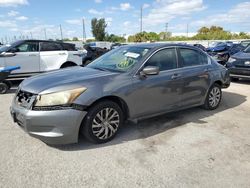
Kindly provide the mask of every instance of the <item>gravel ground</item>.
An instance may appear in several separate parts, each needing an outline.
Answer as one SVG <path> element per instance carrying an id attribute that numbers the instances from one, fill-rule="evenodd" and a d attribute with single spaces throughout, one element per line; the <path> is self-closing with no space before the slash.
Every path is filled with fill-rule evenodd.
<path id="1" fill-rule="evenodd" d="M 231 187 L 250 188 L 250 182 L 250 82 L 231 83 L 230 88 L 225 89 L 221 106 L 216 111 L 206 111 L 200 108 L 195 108 L 142 121 L 136 125 L 130 124 L 125 125 L 115 139 L 108 143 L 100 145 L 92 145 L 81 138 L 78 144 L 53 147 L 47 145 L 23 132 L 17 125 L 13 123 L 9 114 L 9 106 L 13 96 L 13 92 L 5 95 L 0 95 L 0 166 L 0 187 L 108 187 L 207 187 Z"/>

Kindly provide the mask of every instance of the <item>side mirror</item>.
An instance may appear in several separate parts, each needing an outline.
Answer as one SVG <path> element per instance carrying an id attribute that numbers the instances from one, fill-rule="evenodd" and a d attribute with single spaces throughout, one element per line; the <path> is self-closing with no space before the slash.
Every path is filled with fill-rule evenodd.
<path id="1" fill-rule="evenodd" d="M 144 68 L 143 69 L 140 73 L 141 76 L 154 75 L 158 75 L 160 71 L 159 72 L 159 67 L 155 66 L 148 66 Z"/>

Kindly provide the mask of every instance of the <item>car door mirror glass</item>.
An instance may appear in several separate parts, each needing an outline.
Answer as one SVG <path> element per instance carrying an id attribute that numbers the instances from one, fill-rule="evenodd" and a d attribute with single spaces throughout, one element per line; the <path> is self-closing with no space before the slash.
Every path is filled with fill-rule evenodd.
<path id="1" fill-rule="evenodd" d="M 140 74 L 143 75 L 158 75 L 159 73 L 159 67 L 155 66 L 148 66 L 144 68 L 143 69 Z"/>

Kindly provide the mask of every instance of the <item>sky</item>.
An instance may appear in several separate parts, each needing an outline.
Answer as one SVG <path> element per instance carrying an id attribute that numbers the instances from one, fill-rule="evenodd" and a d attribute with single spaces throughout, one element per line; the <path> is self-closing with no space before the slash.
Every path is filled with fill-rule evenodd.
<path id="1" fill-rule="evenodd" d="M 61 38 L 60 31 L 60 24 L 62 28 L 63 38 L 82 37 L 82 20 L 84 17 L 87 38 L 91 38 L 91 19 L 95 17 L 98 18 L 105 18 L 108 25 L 107 32 L 122 36 L 134 34 L 140 31 L 140 9 L 143 8 L 143 30 L 157 32 L 166 31 L 166 23 L 168 23 L 167 30 L 175 34 L 181 33 L 184 34 L 188 31 L 191 34 L 196 32 L 201 27 L 215 25 L 221 26 L 226 30 L 233 32 L 250 32 L 250 1 L 242 0 L 70 0 L 0 0 L 0 40 L 10 39 L 14 37 L 18 38 L 21 36 L 45 39 L 45 29 L 47 39 L 52 38 L 52 39 Z"/>

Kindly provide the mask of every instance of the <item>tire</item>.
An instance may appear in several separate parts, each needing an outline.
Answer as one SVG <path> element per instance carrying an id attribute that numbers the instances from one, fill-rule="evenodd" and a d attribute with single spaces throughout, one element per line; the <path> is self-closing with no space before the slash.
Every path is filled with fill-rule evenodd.
<path id="1" fill-rule="evenodd" d="M 220 85 L 215 83 L 215 84 L 212 85 L 209 90 L 206 97 L 205 102 L 203 106 L 206 110 L 212 110 L 216 109 L 219 105 L 221 101 L 222 95 L 221 87 Z"/>
<path id="2" fill-rule="evenodd" d="M 99 143 L 104 143 L 109 141 L 113 139 L 116 135 L 120 127 L 123 125 L 124 121 L 124 117 L 123 112 L 117 103 L 113 102 L 109 100 L 105 100 L 96 104 L 89 109 L 87 114 L 84 119 L 80 130 L 81 134 L 85 136 L 85 138 L 91 142 L 101 144 Z M 109 119 L 110 117 L 110 120 L 106 121 L 107 117 Z M 108 111 L 108 116 L 107 114 Z"/>
<path id="3" fill-rule="evenodd" d="M 235 82 L 239 81 L 239 78 L 233 77 L 231 77 L 231 81 Z"/>
<path id="4" fill-rule="evenodd" d="M 61 68 L 66 68 L 76 66 L 76 64 L 74 63 L 68 62 L 70 63 L 65 63 L 59 68 L 63 69 Z"/>
<path id="5" fill-rule="evenodd" d="M 6 83 L 0 83 L 0 94 L 4 94 L 8 91 L 9 87 Z"/>

